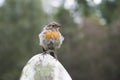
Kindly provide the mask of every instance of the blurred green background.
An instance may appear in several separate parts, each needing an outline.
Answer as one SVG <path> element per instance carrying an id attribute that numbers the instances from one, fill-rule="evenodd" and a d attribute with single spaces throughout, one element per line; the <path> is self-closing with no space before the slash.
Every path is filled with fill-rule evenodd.
<path id="1" fill-rule="evenodd" d="M 39 45 L 39 40 L 38 35 L 41 31 L 43 27 L 42 26 L 47 24 L 52 21 L 56 21 L 62 25 L 61 31 L 65 38 L 64 42 L 61 48 L 57 51 L 59 60 L 64 66 L 70 74 L 73 79 L 74 80 L 120 80 L 120 24 L 120 0 L 0 0 L 0 80 L 19 80 L 20 75 L 23 68 L 29 59 L 33 56 L 37 54 L 42 52 L 42 50 L 40 46 Z"/>

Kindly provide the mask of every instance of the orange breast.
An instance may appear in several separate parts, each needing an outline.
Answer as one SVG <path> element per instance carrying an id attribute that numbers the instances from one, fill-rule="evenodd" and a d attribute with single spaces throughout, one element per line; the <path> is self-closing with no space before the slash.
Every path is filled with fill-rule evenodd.
<path id="1" fill-rule="evenodd" d="M 51 39 L 51 32 L 46 32 L 45 35 L 46 40 L 47 39 Z"/>
<path id="2" fill-rule="evenodd" d="M 54 38 L 55 39 L 59 39 L 59 37 L 60 37 L 58 32 L 54 31 L 50 31 L 45 33 L 45 38 L 48 39 Z"/>
<path id="3" fill-rule="evenodd" d="M 59 39 L 59 35 L 58 32 L 52 32 L 52 37 L 55 39 Z"/>

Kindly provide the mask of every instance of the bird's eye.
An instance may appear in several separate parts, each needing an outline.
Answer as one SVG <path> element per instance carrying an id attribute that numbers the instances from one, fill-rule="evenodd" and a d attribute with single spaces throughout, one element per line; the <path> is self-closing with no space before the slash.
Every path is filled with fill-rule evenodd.
<path id="1" fill-rule="evenodd" d="M 57 25 L 52 25 L 52 27 L 55 27 Z"/>

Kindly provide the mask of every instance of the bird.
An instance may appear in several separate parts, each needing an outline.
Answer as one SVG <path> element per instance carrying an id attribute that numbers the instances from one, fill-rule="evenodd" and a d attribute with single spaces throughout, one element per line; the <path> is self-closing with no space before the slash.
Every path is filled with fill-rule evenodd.
<path id="1" fill-rule="evenodd" d="M 50 23 L 44 27 L 40 34 L 39 35 L 40 40 L 40 44 L 43 48 L 44 54 L 46 55 L 41 54 L 41 53 L 34 56 L 30 59 L 24 67 L 22 71 L 22 73 L 20 79 L 21 80 L 72 80 L 71 76 L 69 74 L 62 64 L 57 60 L 59 59 L 56 59 L 55 53 L 54 51 L 59 48 L 61 47 L 59 46 L 61 46 L 64 39 L 64 38 L 61 34 L 59 30 L 60 26 L 59 24 L 55 22 L 52 22 Z M 49 53 L 51 54 L 46 54 Z"/>
<path id="2" fill-rule="evenodd" d="M 40 46 L 42 46 L 44 54 L 45 53 L 50 53 L 50 55 L 51 55 L 56 58 L 57 58 L 56 53 L 55 55 L 55 50 L 61 47 L 61 46 L 63 42 L 64 38 L 60 32 L 59 30 L 61 26 L 59 26 L 61 25 L 56 22 L 54 20 L 52 23 L 51 21 L 48 25 L 44 26 L 44 27 L 40 34 L 39 35 L 40 42 Z"/>

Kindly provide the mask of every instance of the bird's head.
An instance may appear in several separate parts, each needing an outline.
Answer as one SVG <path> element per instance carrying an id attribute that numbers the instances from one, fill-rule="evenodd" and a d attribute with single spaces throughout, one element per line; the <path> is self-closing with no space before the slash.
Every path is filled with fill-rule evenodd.
<path id="1" fill-rule="evenodd" d="M 58 31 L 61 26 L 56 22 L 52 22 L 48 24 L 45 28 L 45 29 L 49 30 L 53 30 L 54 31 L 55 30 L 56 31 L 57 29 Z"/>

